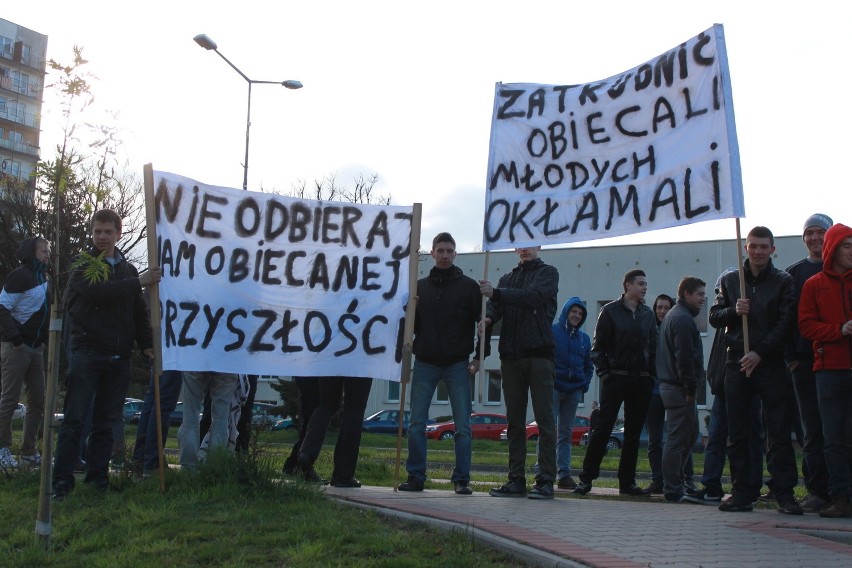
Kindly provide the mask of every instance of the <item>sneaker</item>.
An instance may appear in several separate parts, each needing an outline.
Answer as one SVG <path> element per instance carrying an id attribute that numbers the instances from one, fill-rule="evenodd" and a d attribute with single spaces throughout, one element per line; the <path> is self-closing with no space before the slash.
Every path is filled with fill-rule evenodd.
<path id="1" fill-rule="evenodd" d="M 829 505 L 828 501 L 814 494 L 809 494 L 799 502 L 799 504 L 803 511 L 807 513 L 818 513 Z"/>
<path id="2" fill-rule="evenodd" d="M 409 475 L 407 481 L 403 482 L 398 486 L 398 490 L 402 491 L 413 492 L 419 492 L 423 491 L 424 487 L 424 481 L 414 476 Z"/>
<path id="3" fill-rule="evenodd" d="M 761 501 L 765 502 L 776 501 L 776 496 L 772 490 L 771 489 L 766 492 L 766 493 L 759 495 L 758 500 Z"/>
<path id="4" fill-rule="evenodd" d="M 33 468 L 41 466 L 42 462 L 42 458 L 39 452 L 37 451 L 27 455 L 20 455 L 20 464 L 26 467 Z"/>
<path id="5" fill-rule="evenodd" d="M 454 493 L 461 495 L 468 495 L 472 494 L 472 490 L 469 486 L 469 482 L 462 480 L 454 482 Z"/>
<path id="6" fill-rule="evenodd" d="M 511 479 L 505 484 L 499 487 L 494 488 L 489 491 L 489 495 L 496 497 L 526 497 L 526 489 L 525 480 L 522 478 L 514 478 L 516 479 Z"/>
<path id="7" fill-rule="evenodd" d="M 720 503 L 722 499 L 723 495 L 717 492 L 707 488 L 693 492 L 688 490 L 684 496 L 684 500 L 690 502 L 694 503 L 711 505 Z"/>
<path id="8" fill-rule="evenodd" d="M 819 516 L 823 518 L 845 518 L 852 517 L 852 507 L 850 507 L 848 496 L 838 496 L 833 498 L 832 497 L 831 505 L 823 510 L 819 511 Z"/>
<path id="9" fill-rule="evenodd" d="M 697 487 L 692 479 L 689 479 L 684 482 L 684 484 L 687 492 L 693 491 L 692 492 L 698 491 Z"/>
<path id="10" fill-rule="evenodd" d="M 566 476 L 558 480 L 557 486 L 559 489 L 572 490 L 576 488 L 577 484 L 571 476 Z"/>
<path id="11" fill-rule="evenodd" d="M 527 498 L 541 500 L 554 499 L 554 492 L 553 483 L 550 481 L 541 480 L 536 482 L 532 489 L 527 493 Z"/>
<path id="12" fill-rule="evenodd" d="M 779 506 L 777 510 L 779 513 L 791 515 L 803 515 L 803 509 L 795 499 L 792 494 L 789 494 L 778 497 L 778 504 Z"/>
<path id="13" fill-rule="evenodd" d="M 592 487 L 592 483 L 590 482 L 586 483 L 581 480 L 573 491 L 574 494 L 581 495 L 587 495 L 591 491 Z"/>
<path id="14" fill-rule="evenodd" d="M 649 493 L 647 494 L 654 494 L 658 495 L 660 494 L 664 494 L 663 483 L 660 481 L 653 481 L 643 489 Z"/>
<path id="15" fill-rule="evenodd" d="M 66 482 L 60 481 L 53 486 L 52 500 L 59 502 L 64 500 L 71 492 L 72 486 Z"/>
<path id="16" fill-rule="evenodd" d="M 718 509 L 721 511 L 726 512 L 746 512 L 753 511 L 754 506 L 750 500 L 739 500 L 732 496 L 720 502 Z"/>
<path id="17" fill-rule="evenodd" d="M 690 502 L 686 499 L 686 495 L 682 493 L 665 493 L 664 496 L 666 502 L 673 503 L 681 503 Z"/>
<path id="18" fill-rule="evenodd" d="M 648 496 L 651 494 L 647 490 L 637 486 L 638 485 L 631 485 L 631 486 L 624 488 L 619 489 L 619 495 L 636 496 Z"/>
<path id="19" fill-rule="evenodd" d="M 0 448 L 0 468 L 6 469 L 13 468 L 17 468 L 18 464 L 8 447 L 3 447 L 5 448 Z"/>

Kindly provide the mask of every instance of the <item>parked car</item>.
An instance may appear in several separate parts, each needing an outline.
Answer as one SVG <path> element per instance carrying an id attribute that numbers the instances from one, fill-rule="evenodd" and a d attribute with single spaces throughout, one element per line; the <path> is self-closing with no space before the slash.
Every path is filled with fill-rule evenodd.
<path id="1" fill-rule="evenodd" d="M 399 410 L 382 410 L 364 419 L 362 427 L 364 432 L 375 433 L 389 433 L 396 434 L 398 430 Z M 406 435 L 410 419 L 410 411 L 403 411 L 403 434 Z M 429 419 L 426 424 L 435 424 L 435 419 Z"/>
<path id="2" fill-rule="evenodd" d="M 472 413 L 470 418 L 472 438 L 477 439 L 489 439 L 498 440 L 507 423 L 506 415 L 483 413 Z M 426 427 L 426 437 L 429 439 L 448 440 L 454 438 L 455 432 L 454 420 L 430 425 Z"/>
<path id="3" fill-rule="evenodd" d="M 125 423 L 132 423 L 133 419 L 137 412 L 141 412 L 143 404 L 143 400 L 132 398 L 126 398 L 123 409 L 123 419 Z"/>
<path id="4" fill-rule="evenodd" d="M 23 419 L 26 413 L 26 407 L 23 403 L 18 403 L 15 409 L 13 412 L 12 419 Z"/>
<path id="5" fill-rule="evenodd" d="M 170 426 L 181 426 L 183 419 L 183 402 L 178 402 L 174 410 L 167 418 L 168 422 Z M 133 416 L 130 420 L 130 423 L 137 424 L 139 423 L 141 415 L 141 410 L 135 412 Z M 199 413 L 199 422 L 203 413 Z"/>
<path id="6" fill-rule="evenodd" d="M 577 446 L 581 445 L 581 441 L 583 437 L 590 429 L 590 417 L 576 415 L 572 435 L 572 445 Z M 526 436 L 528 440 L 533 441 L 538 440 L 539 434 L 539 430 L 536 422 L 533 421 L 526 425 Z M 507 430 L 504 429 L 501 433 L 499 439 L 503 441 L 507 441 Z"/>
<path id="7" fill-rule="evenodd" d="M 294 421 L 290 418 L 283 418 L 278 420 L 271 426 L 270 430 L 274 431 L 294 429 L 296 427 Z"/>
<path id="8" fill-rule="evenodd" d="M 610 435 L 607 445 L 607 451 L 614 449 L 619 450 L 622 448 L 624 440 L 624 427 L 616 425 Z M 640 447 L 647 447 L 649 441 L 648 428 L 644 425 L 640 437 Z M 692 449 L 693 452 L 702 452 L 704 449 L 701 432 L 699 431 L 694 445 Z M 587 447 L 588 443 L 589 433 L 585 433 L 580 444 Z"/>
<path id="9" fill-rule="evenodd" d="M 267 426 L 271 427 L 283 418 L 276 409 L 276 405 L 267 403 L 255 402 L 252 407 L 252 413 L 251 422 L 253 426 Z"/>

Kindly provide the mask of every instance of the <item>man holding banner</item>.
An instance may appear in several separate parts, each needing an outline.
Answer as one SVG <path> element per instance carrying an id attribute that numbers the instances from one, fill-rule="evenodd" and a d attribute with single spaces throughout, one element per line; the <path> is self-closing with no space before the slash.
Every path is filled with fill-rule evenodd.
<path id="1" fill-rule="evenodd" d="M 496 288 L 487 280 L 480 281 L 480 292 L 491 300 L 487 302 L 485 325 L 486 329 L 502 320 L 503 324 L 499 344 L 503 390 L 506 408 L 509 451 L 509 469 L 508 482 L 490 491 L 492 497 L 528 497 L 532 499 L 552 499 L 554 495 L 553 483 L 556 477 L 556 430 L 552 402 L 555 373 L 554 359 L 555 347 L 552 326 L 556 313 L 559 276 L 557 270 L 539 258 L 540 246 L 516 248 L 520 263 L 511 272 L 501 277 Z M 539 470 L 534 487 L 527 493 L 525 476 L 526 442 L 526 414 L 528 396 L 532 401 L 533 411 L 539 430 Z"/>
<path id="2" fill-rule="evenodd" d="M 767 466 L 772 479 L 770 488 L 779 503 L 778 511 L 785 514 L 802 515 L 802 510 L 792 494 L 798 478 L 790 434 L 789 402 L 792 386 L 786 375 L 784 361 L 784 350 L 795 322 L 795 295 L 792 276 L 774 267 L 770 258 L 775 251 L 773 234 L 767 227 L 757 226 L 748 233 L 745 248 L 748 258 L 741 269 L 744 273 L 745 291 L 741 290 L 738 272 L 727 273 L 721 280 L 721 290 L 710 310 L 709 321 L 714 328 L 726 328 L 727 358 L 724 383 L 728 420 L 728 453 L 732 471 L 737 471 L 732 481 L 732 496 L 720 504 L 719 510 L 731 512 L 752 511 L 752 498 L 760 488 L 753 487 L 749 454 L 749 436 L 754 394 L 761 398 L 767 442 Z"/>

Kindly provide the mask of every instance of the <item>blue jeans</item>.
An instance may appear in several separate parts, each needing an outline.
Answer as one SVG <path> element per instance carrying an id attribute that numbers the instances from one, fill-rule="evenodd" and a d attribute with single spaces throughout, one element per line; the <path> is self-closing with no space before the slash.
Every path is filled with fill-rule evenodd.
<path id="1" fill-rule="evenodd" d="M 182 394 L 183 404 L 183 420 L 178 433 L 181 466 L 193 469 L 197 466 L 200 441 L 199 429 L 200 425 L 199 418 L 203 405 L 205 387 L 209 385 L 211 398 L 211 421 L 209 450 L 216 448 L 227 448 L 229 438 L 228 423 L 230 410 L 238 380 L 238 375 L 214 372 L 184 372 Z"/>
<path id="2" fill-rule="evenodd" d="M 154 375 L 152 373 L 141 411 L 133 454 L 133 460 L 142 463 L 143 470 L 153 470 L 159 467 L 159 457 L 156 427 Z M 174 411 L 180 394 L 182 383 L 182 373 L 178 371 L 164 371 L 160 377 L 160 403 L 162 439 L 164 445 L 168 435 L 170 414 Z"/>
<path id="3" fill-rule="evenodd" d="M 829 475 L 828 488 L 831 497 L 852 496 L 852 450 L 850 446 L 852 442 L 852 370 L 825 370 L 816 372 L 816 386 L 825 444 L 823 451 Z"/>
<path id="4" fill-rule="evenodd" d="M 75 348 L 72 353 L 67 379 L 67 387 L 64 405 L 64 418 L 59 430 L 53 476 L 53 484 L 63 483 L 72 488 L 74 484 L 73 470 L 80 458 L 80 443 L 84 425 L 90 409 L 92 413 L 92 426 L 88 441 L 86 455 L 86 481 L 102 485 L 108 484 L 108 469 L 113 447 L 113 433 L 115 425 L 123 419 L 123 405 L 130 379 L 130 360 L 97 352 L 87 348 Z"/>
<path id="5" fill-rule="evenodd" d="M 427 454 L 425 428 L 432 399 L 439 382 L 443 380 L 448 394 L 455 426 L 455 466 L 450 481 L 469 481 L 471 460 L 471 435 L 470 416 L 472 409 L 470 382 L 470 375 L 467 369 L 467 361 L 462 361 L 445 366 L 438 366 L 415 359 L 413 370 L 410 401 L 411 415 L 408 430 L 408 457 L 406 463 L 406 468 L 409 475 L 422 481 L 426 480 L 426 460 Z"/>
<path id="6" fill-rule="evenodd" d="M 569 393 L 563 393 L 553 389 L 553 413 L 557 423 L 556 463 L 557 467 L 557 480 L 571 476 L 571 454 L 573 442 L 573 428 L 578 406 L 583 397 L 583 392 L 579 389 Z"/>

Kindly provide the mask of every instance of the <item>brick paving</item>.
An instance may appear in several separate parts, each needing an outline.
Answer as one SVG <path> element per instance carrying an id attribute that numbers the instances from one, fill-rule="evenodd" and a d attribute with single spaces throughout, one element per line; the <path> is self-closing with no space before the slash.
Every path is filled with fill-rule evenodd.
<path id="1" fill-rule="evenodd" d="M 852 538 L 852 519 L 824 519 L 812 513 L 797 517 L 778 514 L 773 508 L 759 508 L 747 513 L 725 513 L 712 506 L 664 503 L 660 498 L 617 498 L 611 489 L 595 488 L 588 497 L 576 497 L 567 492 L 557 492 L 557 498 L 551 501 L 490 497 L 487 493 L 477 492 L 470 496 L 458 496 L 448 489 L 428 489 L 421 493 L 394 492 L 390 487 L 365 487 L 359 489 L 327 488 L 327 494 L 343 503 L 373 509 L 383 514 L 412 518 L 463 532 L 515 554 L 529 563 L 546 566 L 636 567 L 661 566 L 694 567 L 721 567 L 824 568 L 852 566 L 852 547 L 816 535 Z"/>

